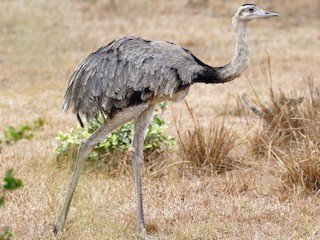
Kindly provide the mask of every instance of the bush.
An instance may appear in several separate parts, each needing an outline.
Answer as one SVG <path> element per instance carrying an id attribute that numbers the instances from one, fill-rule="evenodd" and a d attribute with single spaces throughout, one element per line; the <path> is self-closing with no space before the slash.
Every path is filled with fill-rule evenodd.
<path id="1" fill-rule="evenodd" d="M 107 135 L 105 139 L 95 146 L 91 153 L 90 152 L 89 158 L 94 159 L 94 160 L 99 159 L 104 155 L 108 153 L 112 153 L 116 150 L 126 151 L 129 148 L 132 140 L 133 134 L 134 122 L 130 121 Z M 97 121 L 91 121 L 86 127 L 82 128 L 78 125 L 76 129 L 70 128 L 65 132 L 60 131 L 57 136 L 56 139 L 57 142 L 54 150 L 59 156 L 63 156 L 73 154 L 80 144 L 82 139 L 87 137 L 95 131 L 101 124 Z M 147 155 L 152 153 L 157 150 L 161 151 L 175 144 L 175 140 L 173 137 L 166 135 L 164 129 L 165 125 L 165 121 L 160 118 L 158 114 L 154 114 L 152 123 L 149 126 L 147 131 L 145 140 L 144 145 L 144 149 Z"/>
<path id="2" fill-rule="evenodd" d="M 24 138 L 26 139 L 30 139 L 34 136 L 34 131 L 38 130 L 39 128 L 43 126 L 44 122 L 43 118 L 40 117 L 32 121 L 31 123 L 27 124 L 23 124 L 19 126 L 16 128 L 10 125 L 4 127 L 3 133 L 1 134 L 0 135 L 0 146 L 1 148 L 1 144 L 5 143 L 6 144 L 11 144 L 18 141 L 19 140 Z"/>
<path id="3" fill-rule="evenodd" d="M 20 179 L 14 178 L 13 173 L 13 169 L 11 168 L 12 169 L 8 169 L 4 178 L 2 184 L 0 184 L 0 189 L 2 194 L 4 194 L 4 190 L 14 190 L 21 187 L 22 186 L 22 182 Z M 9 227 L 5 226 L 0 229 L 0 240 L 8 240 L 12 238 L 13 236 Z M 5 203 L 5 199 L 3 195 L 0 195 L 0 206 L 1 206 Z"/>

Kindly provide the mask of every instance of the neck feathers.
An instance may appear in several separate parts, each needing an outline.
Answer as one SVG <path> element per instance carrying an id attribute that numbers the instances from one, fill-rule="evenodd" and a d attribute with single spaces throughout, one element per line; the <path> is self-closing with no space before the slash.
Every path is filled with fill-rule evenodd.
<path id="1" fill-rule="evenodd" d="M 236 48 L 235 53 L 231 61 L 227 64 L 221 67 L 211 67 L 205 64 L 204 65 L 204 70 L 197 78 L 194 82 L 217 83 L 229 82 L 238 77 L 242 74 L 247 67 L 249 63 L 249 48 L 247 40 L 247 22 L 241 21 L 237 18 L 233 16 L 232 25 L 233 23 L 233 28 L 236 34 Z"/>

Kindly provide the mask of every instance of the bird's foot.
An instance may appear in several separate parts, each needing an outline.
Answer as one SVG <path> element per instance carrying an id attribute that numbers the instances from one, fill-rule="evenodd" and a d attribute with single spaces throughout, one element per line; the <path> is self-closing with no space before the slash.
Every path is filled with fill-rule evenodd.
<path id="1" fill-rule="evenodd" d="M 61 223 L 62 222 L 58 220 L 54 225 L 53 224 L 52 230 L 55 236 L 56 236 L 56 238 L 60 231 L 61 232 L 63 229 L 63 225 L 65 224 Z"/>
<path id="2" fill-rule="evenodd" d="M 146 229 L 144 227 L 142 230 L 141 228 L 140 234 L 140 238 L 143 240 L 164 240 L 166 239 L 158 236 L 152 236 L 148 234 Z"/>
<path id="3" fill-rule="evenodd" d="M 57 236 L 60 230 L 60 228 L 55 224 L 54 224 L 52 229 L 55 236 Z"/>
<path id="4" fill-rule="evenodd" d="M 140 234 L 139 234 L 141 239 L 145 240 L 149 240 L 150 238 L 144 225 L 145 224 L 141 224 L 140 227 Z"/>

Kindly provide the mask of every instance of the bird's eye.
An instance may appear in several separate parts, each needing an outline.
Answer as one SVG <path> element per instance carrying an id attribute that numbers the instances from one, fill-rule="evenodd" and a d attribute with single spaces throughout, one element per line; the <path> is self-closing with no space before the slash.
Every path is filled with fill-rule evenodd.
<path id="1" fill-rule="evenodd" d="M 248 12 L 253 12 L 255 10 L 252 8 L 247 9 L 250 11 Z"/>

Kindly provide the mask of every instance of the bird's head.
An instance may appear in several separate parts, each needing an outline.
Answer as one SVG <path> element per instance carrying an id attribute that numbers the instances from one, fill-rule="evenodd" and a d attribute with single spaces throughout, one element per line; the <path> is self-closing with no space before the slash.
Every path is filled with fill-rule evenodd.
<path id="1" fill-rule="evenodd" d="M 256 18 L 267 18 L 279 16 L 279 14 L 273 12 L 267 11 L 259 7 L 254 4 L 245 4 L 238 8 L 238 9 L 234 15 L 234 19 L 235 18 L 240 21 L 248 22 Z"/>

